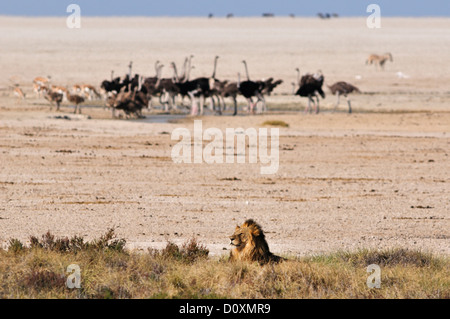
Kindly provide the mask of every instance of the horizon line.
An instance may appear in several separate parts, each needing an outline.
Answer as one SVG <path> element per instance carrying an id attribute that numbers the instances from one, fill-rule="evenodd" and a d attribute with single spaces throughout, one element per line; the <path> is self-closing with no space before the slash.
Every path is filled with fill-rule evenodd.
<path id="1" fill-rule="evenodd" d="M 97 18 L 202 18 L 207 19 L 222 18 L 226 19 L 243 18 L 262 18 L 266 19 L 281 18 L 287 18 L 291 19 L 300 18 L 316 18 L 321 19 L 318 15 L 297 15 L 293 14 L 293 16 L 289 15 L 276 15 L 269 17 L 262 16 L 264 14 L 258 15 L 233 15 L 232 17 L 228 17 L 225 15 L 214 15 L 211 17 L 203 15 L 98 15 L 82 14 L 82 17 Z M 0 17 L 9 17 L 32 18 L 65 18 L 71 15 L 70 14 L 64 15 L 35 15 L 3 14 L 0 13 Z M 405 16 L 401 15 L 384 15 L 383 18 L 450 18 L 450 16 L 428 15 L 422 15 L 418 16 L 412 15 Z M 323 19 L 324 20 L 335 20 L 341 18 L 369 18 L 365 15 L 340 15 L 337 17 L 332 17 Z"/>

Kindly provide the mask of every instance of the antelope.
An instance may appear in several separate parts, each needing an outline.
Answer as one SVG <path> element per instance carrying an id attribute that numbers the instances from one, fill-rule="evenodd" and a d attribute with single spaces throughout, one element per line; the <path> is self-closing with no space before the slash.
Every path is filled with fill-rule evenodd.
<path id="1" fill-rule="evenodd" d="M 36 77 L 33 81 L 34 84 L 37 84 L 41 86 L 46 86 L 50 83 L 51 77 L 52 76 L 47 76 L 46 78 L 44 77 Z"/>
<path id="2" fill-rule="evenodd" d="M 99 99 L 101 98 L 101 95 L 99 94 L 94 86 L 88 84 L 84 84 L 80 86 L 81 91 L 84 92 L 85 96 L 90 100 L 93 100 L 95 96 L 96 97 Z"/>
<path id="3" fill-rule="evenodd" d="M 366 61 L 366 65 L 371 64 L 369 65 L 375 64 L 376 68 L 380 67 L 383 71 L 385 63 L 389 60 L 389 61 L 393 62 L 393 58 L 391 53 L 387 53 L 383 55 L 378 55 L 374 54 L 370 55 Z"/>
<path id="4" fill-rule="evenodd" d="M 41 93 L 47 91 L 48 89 L 48 87 L 44 85 L 39 85 L 41 84 L 34 83 L 33 86 L 33 90 L 36 94 L 39 99 L 41 97 Z"/>
<path id="5" fill-rule="evenodd" d="M 25 100 L 25 94 L 21 88 L 19 87 L 15 87 L 13 93 L 14 91 L 14 96 L 18 97 L 17 98 L 17 102 L 18 104 L 20 100 Z"/>

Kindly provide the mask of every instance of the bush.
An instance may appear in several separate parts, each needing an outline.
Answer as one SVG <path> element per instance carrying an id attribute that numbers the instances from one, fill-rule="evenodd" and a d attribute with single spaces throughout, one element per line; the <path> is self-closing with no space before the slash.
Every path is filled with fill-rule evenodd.
<path id="1" fill-rule="evenodd" d="M 186 242 L 180 247 L 172 242 L 168 242 L 166 246 L 163 250 L 159 251 L 154 249 L 149 249 L 150 254 L 155 257 L 161 257 L 167 259 L 172 259 L 180 261 L 187 264 L 193 264 L 196 260 L 208 257 L 209 251 L 204 245 L 200 245 L 195 238 L 193 238 Z"/>
<path id="2" fill-rule="evenodd" d="M 24 246 L 20 240 L 16 239 L 11 239 L 9 240 L 8 251 L 15 253 L 18 253 L 23 251 L 24 250 Z"/>
<path id="3" fill-rule="evenodd" d="M 65 237 L 56 237 L 49 231 L 39 238 L 35 236 L 30 236 L 29 238 L 30 244 L 29 249 L 42 249 L 62 253 L 76 253 L 88 250 L 99 251 L 106 250 L 124 253 L 125 251 L 126 240 L 121 238 L 117 238 L 115 231 L 112 227 L 105 234 L 90 242 L 85 242 L 83 238 L 76 235 L 71 238 Z M 10 239 L 8 250 L 16 253 L 28 249 L 17 239 Z"/>

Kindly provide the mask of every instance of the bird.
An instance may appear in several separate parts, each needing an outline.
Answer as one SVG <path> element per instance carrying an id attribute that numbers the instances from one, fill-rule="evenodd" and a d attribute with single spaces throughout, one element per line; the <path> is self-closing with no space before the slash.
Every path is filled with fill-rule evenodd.
<path id="1" fill-rule="evenodd" d="M 262 91 L 264 87 L 264 82 L 259 82 L 251 81 L 249 75 L 247 63 L 244 59 L 242 62 L 245 67 L 247 79 L 246 81 L 241 82 L 240 73 L 238 73 L 238 88 L 240 93 L 247 99 L 250 113 L 254 113 L 254 109 L 259 101 L 263 103 L 263 109 L 265 106 L 265 100 L 262 94 Z M 257 97 L 257 101 L 253 104 L 253 97 Z"/>
<path id="2" fill-rule="evenodd" d="M 81 109 L 80 104 L 84 103 L 85 99 L 84 98 L 80 96 L 75 94 L 73 95 L 69 92 L 67 90 L 66 96 L 68 101 L 74 104 L 75 105 L 75 109 L 74 114 L 78 113 L 81 114 Z"/>
<path id="3" fill-rule="evenodd" d="M 59 111 L 60 109 L 60 105 L 63 100 L 63 94 L 56 92 L 50 91 L 49 93 L 46 89 L 44 92 L 44 98 L 46 99 L 50 102 L 51 106 L 50 110 L 52 110 L 53 106 L 53 103 L 55 103 L 57 107 L 57 109 L 55 110 Z"/>
<path id="4" fill-rule="evenodd" d="M 298 95 L 302 97 L 308 97 L 308 105 L 306 109 L 305 108 L 305 113 L 311 110 L 311 101 L 315 106 L 315 113 L 318 114 L 319 112 L 319 95 L 325 98 L 325 94 L 322 88 L 324 81 L 324 77 L 319 70 L 317 74 L 306 74 L 300 78 L 300 86 L 295 95 Z M 317 103 L 314 101 L 313 97 L 316 97 Z"/>
<path id="5" fill-rule="evenodd" d="M 340 96 L 342 95 L 347 98 L 347 101 L 349 109 L 349 113 L 352 113 L 351 102 L 349 98 L 348 99 L 348 94 L 355 92 L 361 93 L 360 92 L 358 88 L 351 84 L 343 81 L 339 82 L 337 82 L 332 85 L 328 87 L 333 95 L 337 95 L 337 102 L 334 111 L 336 111 L 336 110 L 339 105 L 340 100 Z"/>

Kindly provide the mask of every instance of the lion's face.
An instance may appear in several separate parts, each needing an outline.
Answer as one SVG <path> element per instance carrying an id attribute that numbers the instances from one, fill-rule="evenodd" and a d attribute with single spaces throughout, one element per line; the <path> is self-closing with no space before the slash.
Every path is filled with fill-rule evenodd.
<path id="1" fill-rule="evenodd" d="M 244 248 L 249 241 L 249 233 L 248 229 L 237 226 L 234 233 L 230 238 L 230 244 L 234 246 L 239 250 Z"/>

